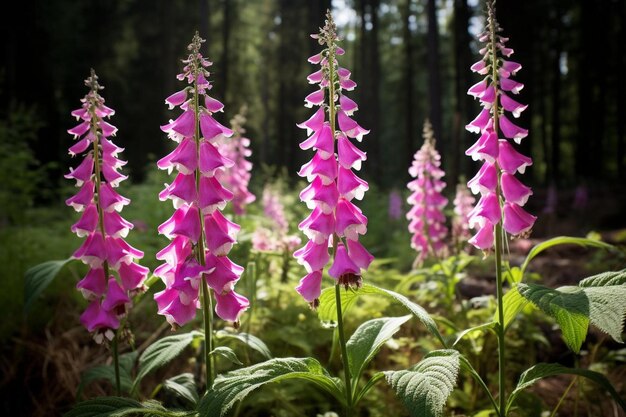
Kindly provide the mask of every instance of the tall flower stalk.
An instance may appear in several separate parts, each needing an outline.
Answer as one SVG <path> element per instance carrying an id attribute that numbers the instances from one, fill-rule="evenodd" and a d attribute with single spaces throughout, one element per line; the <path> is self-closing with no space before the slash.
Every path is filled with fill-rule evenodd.
<path id="1" fill-rule="evenodd" d="M 415 263 L 420 265 L 429 254 L 436 257 L 440 257 L 446 249 L 445 239 L 449 233 L 445 224 L 446 218 L 443 210 L 449 201 L 441 194 L 446 185 L 442 179 L 445 174 L 441 167 L 441 157 L 435 146 L 434 132 L 430 123 L 427 119 L 424 124 L 423 132 L 424 142 L 422 146 L 415 154 L 413 163 L 408 172 L 415 179 L 408 183 L 407 187 L 412 192 L 407 201 L 412 207 L 406 216 L 410 222 L 408 229 L 412 236 L 411 245 L 418 253 Z"/>
<path id="2" fill-rule="evenodd" d="M 104 120 L 114 115 L 114 110 L 106 106 L 100 92 L 104 87 L 99 84 L 97 76 L 92 68 L 90 76 L 84 81 L 90 92 L 81 100 L 82 107 L 71 112 L 82 123 L 67 131 L 78 141 L 69 148 L 70 155 L 84 154 L 84 160 L 64 177 L 75 180 L 80 190 L 65 202 L 83 215 L 70 229 L 79 236 L 86 238 L 82 245 L 72 255 L 90 267 L 89 272 L 76 286 L 90 304 L 81 316 L 81 322 L 93 336 L 97 343 L 112 342 L 117 394 L 120 395 L 120 383 L 118 357 L 119 334 L 123 326 L 123 321 L 132 304 L 131 296 L 146 289 L 143 284 L 149 270 L 133 261 L 143 257 L 143 252 L 131 246 L 124 240 L 134 225 L 120 216 L 119 212 L 131 201 L 117 193 L 116 189 L 126 177 L 118 170 L 127 163 L 116 157 L 123 149 L 116 146 L 110 138 L 116 134 L 117 128 Z"/>
<path id="3" fill-rule="evenodd" d="M 367 156 L 352 143 L 351 138 L 361 141 L 364 134 L 370 133 L 350 117 L 358 108 L 357 104 L 343 93 L 356 88 L 356 83 L 350 79 L 350 71 L 339 66 L 337 58 L 345 53 L 337 44 L 338 38 L 334 21 L 329 10 L 325 24 L 318 34 L 310 35 L 324 47 L 321 52 L 309 58 L 309 62 L 322 67 L 308 76 L 309 82 L 320 87 L 305 98 L 305 107 L 320 107 L 308 120 L 298 125 L 310 135 L 300 146 L 303 150 L 312 149 L 316 151 L 314 158 L 300 169 L 299 175 L 307 178 L 310 183 L 300 194 L 301 198 L 313 212 L 298 226 L 310 240 L 305 246 L 293 254 L 308 272 L 296 289 L 313 308 L 319 306 L 323 270 L 330 260 L 328 249 L 332 246 L 333 260 L 328 272 L 335 281 L 335 291 L 339 337 L 345 378 L 348 415 L 352 413 L 354 394 L 347 361 L 346 342 L 343 325 L 340 286 L 359 288 L 362 282 L 361 271 L 366 270 L 373 259 L 372 255 L 359 243 L 359 236 L 365 234 L 367 229 L 367 219 L 352 200 L 361 200 L 368 189 L 368 183 L 355 175 L 352 169 L 359 170 Z"/>
<path id="4" fill-rule="evenodd" d="M 172 217 L 159 226 L 158 232 L 171 239 L 171 243 L 157 254 L 157 258 L 165 262 L 154 271 L 165 282 L 166 289 L 155 294 L 158 310 L 173 327 L 181 326 L 195 318 L 197 308 L 202 308 L 205 336 L 204 347 L 207 389 L 211 387 L 214 377 L 214 372 L 211 361 L 213 324 L 213 296 L 216 302 L 215 311 L 219 317 L 238 326 L 240 316 L 249 306 L 248 300 L 233 290 L 244 269 L 231 261 L 227 256 L 233 245 L 240 227 L 220 212 L 233 197 L 233 193 L 225 188 L 216 177 L 217 172 L 233 166 L 234 162 L 222 155 L 215 143 L 220 136 L 230 137 L 234 132 L 214 120 L 213 113 L 222 111 L 224 105 L 207 94 L 211 87 L 207 68 L 213 64 L 202 56 L 200 49 L 204 40 L 196 33 L 189 47 L 190 54 L 184 61 L 183 72 L 176 77 L 182 81 L 186 79 L 188 86 L 165 99 L 171 110 L 178 106 L 183 112 L 175 119 L 160 128 L 178 145 L 174 151 L 157 162 L 158 167 L 170 171 L 177 169 L 178 175 L 158 196 L 163 201 L 171 199 L 176 210 Z"/>
<path id="5" fill-rule="evenodd" d="M 508 60 L 514 51 L 504 45 L 508 39 L 498 34 L 502 31 L 496 20 L 495 13 L 495 1 L 487 1 L 488 12 L 487 27 L 478 40 L 486 45 L 479 51 L 484 57 L 471 67 L 472 71 L 485 76 L 483 80 L 471 87 L 467 93 L 479 99 L 483 108 L 480 114 L 466 126 L 467 130 L 481 135 L 478 141 L 467 150 L 466 154 L 476 160 L 484 161 L 483 165 L 476 176 L 467 183 L 474 194 L 481 193 L 481 198 L 469 216 L 470 226 L 477 229 L 477 233 L 468 241 L 476 247 L 486 251 L 494 248 L 496 268 L 498 326 L 496 327 L 499 349 L 499 414 L 504 417 L 506 400 L 505 383 L 505 338 L 502 277 L 502 262 L 503 240 L 506 235 L 521 236 L 529 234 L 536 217 L 526 212 L 522 207 L 532 193 L 531 189 L 519 181 L 515 176 L 517 172 L 524 173 L 526 167 L 532 165 L 532 160 L 516 151 L 508 139 L 512 139 L 518 144 L 527 135 L 528 131 L 512 123 L 507 114 L 508 112 L 516 119 L 527 107 L 511 98 L 509 94 L 518 94 L 524 85 L 509 78 L 521 69 L 521 64 Z"/>

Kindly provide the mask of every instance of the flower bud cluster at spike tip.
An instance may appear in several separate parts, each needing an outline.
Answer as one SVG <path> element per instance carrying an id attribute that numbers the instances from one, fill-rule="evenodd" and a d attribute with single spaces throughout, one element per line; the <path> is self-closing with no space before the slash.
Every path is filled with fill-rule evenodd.
<path id="1" fill-rule="evenodd" d="M 223 104 L 206 94 L 212 87 L 208 80 L 209 74 L 207 68 L 212 65 L 200 52 L 201 45 L 204 41 L 196 34 L 189 46 L 190 54 L 183 62 L 183 72 L 176 77 L 181 81 L 186 80 L 189 86 L 167 97 L 166 102 L 171 108 L 179 107 L 184 113 L 160 128 L 174 141 L 178 143 L 176 149 L 157 162 L 158 168 L 178 171 L 175 179 L 158 196 L 163 201 L 171 198 L 175 210 L 173 215 L 158 227 L 159 232 L 171 240 L 170 244 L 157 253 L 157 259 L 164 261 L 154 272 L 165 284 L 165 289 L 154 296 L 160 314 L 174 327 L 183 325 L 195 318 L 197 310 L 200 306 L 199 297 L 203 278 L 213 291 L 216 299 L 215 311 L 222 319 L 238 324 L 240 316 L 248 307 L 249 303 L 246 298 L 234 292 L 234 286 L 243 272 L 243 268 L 230 261 L 227 255 L 235 242 L 240 227 L 220 212 L 233 197 L 233 193 L 224 187 L 217 178 L 216 173 L 234 165 L 234 161 L 224 156 L 217 145 L 219 138 L 232 136 L 233 132 L 215 120 L 213 114 L 222 110 Z"/>
<path id="2" fill-rule="evenodd" d="M 233 136 L 229 138 L 223 135 L 218 140 L 220 151 L 224 157 L 233 161 L 233 165 L 228 167 L 224 170 L 218 170 L 216 174 L 217 179 L 223 184 L 227 185 L 233 194 L 232 202 L 233 206 L 233 212 L 237 215 L 241 215 L 245 214 L 245 207 L 256 200 L 256 196 L 248 190 L 248 186 L 251 176 L 250 172 L 253 166 L 252 162 L 246 160 L 252 155 L 252 151 L 249 149 L 250 139 L 244 137 L 247 107 L 244 105 L 236 116 L 231 121 L 231 127 L 233 132 Z"/>
<path id="3" fill-rule="evenodd" d="M 68 131 L 77 142 L 69 148 L 70 155 L 84 154 L 84 160 L 69 172 L 64 178 L 75 180 L 79 191 L 65 202 L 83 215 L 70 229 L 79 236 L 87 238 L 72 256 L 88 265 L 90 269 L 83 279 L 78 282 L 77 288 L 90 303 L 81 317 L 81 323 L 93 334 L 96 342 L 101 344 L 105 339 L 112 340 L 115 330 L 119 328 L 120 320 L 127 312 L 131 305 L 131 296 L 146 289 L 143 284 L 149 270 L 134 262 L 144 254 L 124 241 L 133 225 L 118 213 L 131 201 L 115 191 L 120 182 L 128 178 L 118 171 L 126 162 L 116 158 L 123 149 L 116 146 L 110 139 L 118 129 L 104 120 L 114 114 L 114 110 L 104 104 L 105 100 L 98 92 L 104 88 L 98 84 L 98 77 L 92 69 L 90 77 L 84 83 L 91 91 L 81 100 L 82 106 L 70 113 L 82 122 Z"/>
<path id="4" fill-rule="evenodd" d="M 468 186 L 475 195 L 480 193 L 481 197 L 476 206 L 469 215 L 469 226 L 478 231 L 468 242 L 481 250 L 490 250 L 494 243 L 494 227 L 501 222 L 505 232 L 515 236 L 524 236 L 529 234 L 536 217 L 528 213 L 522 208 L 532 193 L 531 189 L 519 181 L 514 175 L 518 172 L 523 174 L 527 166 L 532 165 L 532 159 L 517 152 L 509 139 L 519 144 L 529 131 L 514 124 L 508 114 L 517 119 L 527 106 L 515 101 L 511 96 L 519 93 L 524 85 L 511 79 L 521 68 L 521 64 L 508 60 L 514 51 L 504 45 L 508 39 L 498 34 L 502 31 L 495 18 L 494 2 L 487 1 L 488 11 L 487 28 L 477 39 L 486 45 L 479 51 L 484 58 L 472 65 L 471 70 L 486 77 L 470 88 L 468 94 L 478 99 L 483 108 L 479 115 L 465 127 L 468 131 L 480 134 L 480 138 L 465 153 L 473 159 L 483 161 L 483 165 L 475 176 L 468 182 Z"/>
<path id="5" fill-rule="evenodd" d="M 305 98 L 305 107 L 319 107 L 310 118 L 297 126 L 306 130 L 309 137 L 299 145 L 303 149 L 312 149 L 316 152 L 312 160 L 304 165 L 299 172 L 299 176 L 306 177 L 311 184 L 300 193 L 300 197 L 313 212 L 298 226 L 310 240 L 305 246 L 293 253 L 308 272 L 295 289 L 315 308 L 319 303 L 318 298 L 321 292 L 321 280 L 323 268 L 330 262 L 329 245 L 335 246 L 335 256 L 328 274 L 347 288 L 351 286 L 359 287 L 361 283 L 361 270 L 366 270 L 374 257 L 360 244 L 359 237 L 367 231 L 367 219 L 354 203 L 355 199 L 360 200 L 369 188 L 367 182 L 356 176 L 352 169 L 359 170 L 366 157 L 365 153 L 358 149 L 351 139 L 361 141 L 363 136 L 369 132 L 350 117 L 358 108 L 356 103 L 343 93 L 356 88 L 356 83 L 350 79 L 350 71 L 338 65 L 337 57 L 344 54 L 344 50 L 337 45 L 338 38 L 332 16 L 328 11 L 326 23 L 319 34 L 310 35 L 325 47 L 321 52 L 309 58 L 309 63 L 321 65 L 321 69 L 309 75 L 307 80 L 320 88 Z"/>
<path id="6" fill-rule="evenodd" d="M 446 248 L 445 240 L 448 230 L 445 224 L 446 219 L 443 210 L 448 201 L 441 193 L 447 184 L 440 179 L 445 175 L 441 167 L 441 157 L 435 148 L 435 141 L 431 124 L 426 119 L 423 132 L 424 142 L 422 146 L 415 154 L 413 163 L 408 172 L 414 179 L 406 185 L 412 193 L 406 200 L 412 207 L 406 216 L 410 223 L 408 227 L 409 231 L 412 235 L 411 246 L 419 253 L 415 262 L 420 263 L 429 255 L 441 256 Z"/>

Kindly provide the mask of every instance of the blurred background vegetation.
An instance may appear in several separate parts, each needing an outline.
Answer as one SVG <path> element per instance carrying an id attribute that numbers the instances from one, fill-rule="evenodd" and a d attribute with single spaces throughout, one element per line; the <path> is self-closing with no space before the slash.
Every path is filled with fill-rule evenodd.
<path id="1" fill-rule="evenodd" d="M 326 9 L 332 7 L 347 49 L 341 64 L 351 70 L 359 87 L 349 95 L 361 105 L 355 120 L 372 131 L 362 143 L 370 156 L 361 173 L 372 185 L 362 205 L 370 226 L 363 243 L 380 259 L 367 278 L 384 287 L 401 289 L 431 310 L 476 325 L 492 315 L 493 302 L 480 296 L 493 293 L 491 270 L 473 261 L 468 274 L 439 282 L 429 273 L 409 274 L 414 257 L 404 219 L 388 216 L 389 191 L 406 189 L 409 162 L 421 143 L 421 126 L 427 116 L 433 122 L 448 184 L 447 195 L 452 197 L 458 177 L 471 178 L 477 167 L 462 153 L 476 138 L 463 129 L 480 108 L 465 92 L 479 79 L 468 70 L 479 57 L 474 36 L 482 29 L 484 4 L 477 0 L 94 0 L 36 0 L 12 6 L 0 28 L 2 51 L 0 58 L 0 292 L 0 408 L 8 415 L 57 415 L 74 403 L 81 372 L 108 359 L 107 349 L 95 345 L 77 319 L 85 303 L 73 288 L 84 272 L 81 265 L 67 266 L 27 316 L 23 311 L 23 278 L 25 269 L 45 260 L 67 258 L 81 243 L 68 231 L 76 216 L 63 202 L 74 189 L 62 176 L 74 163 L 66 152 L 72 141 L 66 130 L 76 124 L 69 114 L 86 92 L 83 82 L 92 66 L 100 76 L 107 104 L 117 111 L 112 121 L 120 130 L 114 142 L 123 147 L 130 179 L 119 190 L 133 201 L 123 215 L 135 224 L 128 241 L 147 253 L 142 263 L 152 269 L 157 265 L 154 254 L 167 243 L 155 230 L 171 213 L 171 206 L 156 199 L 167 177 L 153 163 L 173 145 L 158 128 L 173 116 L 162 100 L 182 86 L 175 78 L 195 29 L 207 40 L 204 51 L 212 61 L 213 95 L 227 104 L 220 120 L 225 124 L 246 104 L 254 167 L 251 188 L 258 200 L 241 219 L 242 234 L 233 254 L 239 265 L 257 261 L 258 283 L 246 293 L 258 291 L 258 308 L 244 326 L 263 338 L 276 356 L 329 355 L 331 335 L 292 290 L 303 271 L 293 262 L 285 266 L 278 257 L 250 253 L 250 233 L 267 222 L 259 202 L 264 185 L 271 183 L 280 190 L 293 234 L 306 209 L 296 196 L 303 185 L 294 173 L 312 155 L 297 148 L 306 135 L 294 125 L 310 116 L 302 100 L 312 89 L 305 78 L 314 68 L 305 60 L 320 48 L 309 36 L 322 24 Z M 525 66 L 517 78 L 526 85 L 518 101 L 530 104 L 519 124 L 531 130 L 521 147 L 536 161 L 525 176 L 536 190 L 528 206 L 538 217 L 534 238 L 563 233 L 579 235 L 595 230 L 614 243 L 626 242 L 626 197 L 625 20 L 626 4 L 623 0 L 500 0 L 497 14 L 517 60 Z M 623 260 L 568 251 L 554 254 L 540 268 L 549 282 L 563 285 L 594 272 L 623 266 Z M 562 341 L 550 331 L 553 323 L 537 319 L 514 330 L 523 336 L 510 351 L 571 364 L 581 359 L 565 351 Z M 261 408 L 281 411 L 275 415 L 309 414 L 331 410 L 332 405 L 302 387 L 282 387 L 254 400 Z M 377 366 L 381 369 L 411 365 L 431 344 L 414 325 L 394 346 L 387 346 Z M 168 332 L 148 295 L 130 317 L 138 344 Z M 586 347 L 592 353 L 581 360 L 605 365 L 615 381 L 624 381 L 625 352 L 605 347 L 603 335 L 594 335 Z M 403 412 L 390 392 L 381 391 L 368 405 L 373 416 Z M 473 410 L 482 400 L 468 381 L 451 401 L 455 410 Z M 490 372 L 495 340 L 471 341 L 477 357 L 484 355 L 484 373 Z M 365 317 L 383 313 L 388 306 L 380 301 L 367 304 L 352 316 L 351 330 Z M 460 299 L 442 299 L 438 293 L 461 281 Z M 584 185 L 589 199 L 573 208 L 576 188 Z M 109 385 L 90 386 L 87 395 L 111 393 Z M 166 373 L 147 383 L 147 395 Z M 177 369 L 193 369 L 193 361 L 177 363 Z M 298 412 L 288 406 L 296 397 L 302 406 Z"/>

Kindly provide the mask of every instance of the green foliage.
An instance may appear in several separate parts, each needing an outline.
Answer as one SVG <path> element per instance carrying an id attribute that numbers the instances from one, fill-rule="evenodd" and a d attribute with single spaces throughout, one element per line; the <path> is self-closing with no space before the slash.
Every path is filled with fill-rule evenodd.
<path id="1" fill-rule="evenodd" d="M 65 414 L 65 417 L 108 417 L 116 415 L 126 409 L 136 408 L 141 407 L 141 403 L 133 399 L 121 397 L 100 397 L 82 402 L 77 404 L 72 410 Z"/>
<path id="2" fill-rule="evenodd" d="M 196 331 L 179 334 L 165 337 L 157 341 L 148 347 L 139 358 L 139 363 L 138 372 L 132 386 L 132 391 L 136 390 L 140 382 L 146 375 L 168 363 L 183 352 L 183 351 L 195 338 L 202 337 L 202 334 Z"/>
<path id="3" fill-rule="evenodd" d="M 348 357 L 348 363 L 352 380 L 352 385 L 356 390 L 358 381 L 366 366 L 374 357 L 383 344 L 399 331 L 400 327 L 409 320 L 412 316 L 408 315 L 403 317 L 374 319 L 361 324 L 351 336 L 346 345 Z"/>
<path id="4" fill-rule="evenodd" d="M 0 184 L 0 224 L 9 222 L 13 224 L 24 221 L 27 211 L 33 204 L 34 199 L 41 192 L 39 187 L 45 171 L 39 165 L 29 145 L 36 137 L 38 131 L 42 126 L 34 107 L 28 108 L 21 106 L 10 106 L 6 120 L 0 119 Z"/>
<path id="5" fill-rule="evenodd" d="M 612 274 L 603 274 L 584 281 L 584 286 L 566 286 L 554 289 L 535 284 L 519 284 L 517 288 L 520 294 L 556 320 L 562 330 L 564 339 L 572 351 L 578 352 L 586 336 L 589 323 L 594 325 L 617 341 L 622 342 L 621 334 L 626 313 L 626 284 L 610 285 L 616 282 L 621 282 L 623 271 Z"/>
<path id="6" fill-rule="evenodd" d="M 609 393 L 620 407 L 626 411 L 626 404 L 610 383 L 605 376 L 599 373 L 585 369 L 574 368 L 570 368 L 557 364 L 540 363 L 533 366 L 527 370 L 521 375 L 517 385 L 509 397 L 506 408 L 507 412 L 515 402 L 518 396 L 521 392 L 534 384 L 541 379 L 557 375 L 568 374 L 581 376 L 591 380 L 599 385 Z"/>
<path id="7" fill-rule="evenodd" d="M 510 290 L 504 295 L 502 300 L 503 304 L 504 328 L 508 328 L 517 315 L 528 304 L 528 300 L 518 291 L 518 287 L 516 286 Z M 496 311 L 496 313 L 494 316 L 494 321 L 499 324 L 500 321 L 499 316 Z"/>
<path id="8" fill-rule="evenodd" d="M 402 295 L 392 291 L 381 288 L 369 284 L 365 284 L 357 290 L 348 290 L 341 296 L 342 310 L 347 311 L 357 301 L 357 297 L 365 295 L 374 295 L 383 296 L 391 299 L 403 306 L 412 314 L 425 325 L 428 331 L 436 337 L 446 347 L 445 341 L 441 335 L 434 320 L 422 307 Z M 334 288 L 327 288 L 322 291 L 320 298 L 320 305 L 318 309 L 318 316 L 322 322 L 336 322 L 337 318 L 336 309 L 336 304 L 334 294 Z"/>
<path id="9" fill-rule="evenodd" d="M 77 392 L 77 397 L 80 398 L 83 389 L 91 383 L 95 381 L 104 379 L 110 382 L 111 386 L 115 386 L 116 382 L 114 365 L 106 365 L 106 364 L 93 367 L 83 372 Z M 133 385 L 132 371 L 137 357 L 137 351 L 121 354 L 119 358 L 120 380 L 120 387 L 123 392 L 130 393 Z"/>
<path id="10" fill-rule="evenodd" d="M 272 359 L 272 354 L 267 346 L 262 340 L 255 336 L 251 334 L 243 332 L 239 332 L 237 333 L 224 330 L 220 330 L 215 333 L 216 339 L 224 339 L 237 340 L 245 345 L 261 354 L 264 358 L 268 359 Z"/>
<path id="11" fill-rule="evenodd" d="M 411 369 L 407 370 L 385 372 L 386 379 L 396 394 L 406 406 L 411 417 L 434 417 L 441 416 L 447 400 L 455 386 L 460 364 L 458 351 L 453 350 L 438 350 L 430 353 L 419 363 Z"/>
<path id="12" fill-rule="evenodd" d="M 79 403 L 69 412 L 64 415 L 66 417 L 118 417 L 144 415 L 152 417 L 160 416 L 163 417 L 190 417 L 197 414 L 193 411 L 177 411 L 167 410 L 158 403 L 153 401 L 148 401 L 141 403 L 132 399 L 121 397 L 100 397 Z"/>
<path id="13" fill-rule="evenodd" d="M 201 416 L 224 416 L 238 402 L 246 398 L 250 393 L 266 384 L 279 382 L 291 379 L 297 379 L 311 382 L 340 401 L 343 401 L 343 383 L 336 378 L 332 378 L 316 359 L 310 358 L 276 358 L 259 364 L 229 372 L 218 377 L 210 390 L 202 399 L 198 409 Z"/>
<path id="14" fill-rule="evenodd" d="M 50 285 L 61 269 L 61 268 L 74 259 L 70 258 L 70 259 L 49 261 L 37 265 L 27 270 L 25 275 L 24 290 L 24 310 L 28 312 L 34 300 Z"/>
<path id="15" fill-rule="evenodd" d="M 572 244 L 587 247 L 592 247 L 609 250 L 612 249 L 616 249 L 613 246 L 598 240 L 594 240 L 586 238 L 560 236 L 545 241 L 538 244 L 531 249 L 521 267 L 522 276 L 524 274 L 529 263 L 538 255 L 542 252 L 550 248 L 560 245 Z"/>
<path id="16" fill-rule="evenodd" d="M 173 393 L 179 397 L 183 398 L 195 406 L 198 402 L 199 398 L 196 387 L 193 374 L 189 373 L 185 373 L 166 379 L 163 383 L 163 389 Z"/>
<path id="17" fill-rule="evenodd" d="M 235 352 L 231 348 L 224 346 L 219 346 L 215 348 L 210 352 L 210 355 L 217 355 L 221 356 L 225 358 L 229 361 L 235 364 L 239 365 L 243 365 L 243 364 L 238 358 Z"/>
<path id="18" fill-rule="evenodd" d="M 626 284 L 626 269 L 619 271 L 610 271 L 598 274 L 587 278 L 580 281 L 579 286 L 582 287 L 600 287 L 622 285 Z"/>

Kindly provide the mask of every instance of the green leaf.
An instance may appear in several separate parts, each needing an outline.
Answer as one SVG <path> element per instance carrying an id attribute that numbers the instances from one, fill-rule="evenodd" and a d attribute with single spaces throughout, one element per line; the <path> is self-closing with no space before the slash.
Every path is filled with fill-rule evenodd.
<path id="1" fill-rule="evenodd" d="M 436 417 L 441 415 L 446 402 L 455 385 L 460 365 L 459 354 L 456 350 L 438 350 L 430 353 L 411 370 L 391 371 L 385 372 L 386 380 L 409 411 L 411 417 Z"/>
<path id="2" fill-rule="evenodd" d="M 347 342 L 346 346 L 348 358 L 348 363 L 353 384 L 355 389 L 362 373 L 367 365 L 374 357 L 383 344 L 393 336 L 400 328 L 405 323 L 413 316 L 408 315 L 403 317 L 374 319 L 366 322 L 359 326 Z"/>
<path id="3" fill-rule="evenodd" d="M 622 332 L 625 316 L 626 318 L 626 285 L 620 285 L 618 286 L 596 287 L 584 288 L 583 291 L 589 299 L 591 324 L 612 337 L 617 342 L 623 343 Z"/>
<path id="4" fill-rule="evenodd" d="M 66 417 L 104 417 L 113 416 L 126 409 L 131 409 L 141 407 L 141 403 L 133 399 L 120 397 L 98 397 L 100 398 L 91 399 L 77 404 L 74 408 L 64 415 Z"/>
<path id="5" fill-rule="evenodd" d="M 437 337 L 442 344 L 446 347 L 446 342 L 440 333 L 435 322 L 426 310 L 406 297 L 398 293 L 368 284 L 364 284 L 360 289 L 346 291 L 342 293 L 341 301 L 342 305 L 342 311 L 346 311 L 356 302 L 358 297 L 364 295 L 375 295 L 387 297 L 402 305 L 412 314 L 422 322 L 430 333 Z M 324 289 L 319 299 L 320 303 L 318 310 L 318 317 L 322 322 L 337 321 L 336 306 L 334 291 L 333 287 Z"/>
<path id="6" fill-rule="evenodd" d="M 331 377 L 318 361 L 312 358 L 277 358 L 245 368 L 240 369 L 218 376 L 211 390 L 202 398 L 199 408 L 199 415 L 209 417 L 224 416 L 238 401 L 242 401 L 254 390 L 268 384 L 290 379 L 298 379 L 310 382 L 332 395 L 341 402 L 343 402 L 343 384 L 339 379 Z"/>
<path id="7" fill-rule="evenodd" d="M 219 355 L 225 358 L 231 362 L 238 365 L 243 365 L 243 364 L 238 358 L 236 354 L 231 348 L 223 346 L 219 346 L 214 349 L 210 352 L 210 355 Z"/>
<path id="8" fill-rule="evenodd" d="M 25 274 L 24 301 L 24 310 L 27 312 L 30 308 L 34 300 L 49 286 L 63 266 L 74 259 L 70 257 L 69 259 L 48 261 L 37 265 L 27 270 Z"/>
<path id="9" fill-rule="evenodd" d="M 163 386 L 164 389 L 173 393 L 178 396 L 187 400 L 194 405 L 198 404 L 199 398 L 193 374 L 189 373 L 184 373 L 168 379 L 164 381 Z"/>
<path id="10" fill-rule="evenodd" d="M 465 336 L 476 331 L 482 331 L 491 329 L 495 326 L 495 322 L 488 322 L 490 323 L 486 323 L 467 329 L 466 329 L 456 334 L 456 338 L 452 344 L 453 347 L 457 345 Z"/>
<path id="11" fill-rule="evenodd" d="M 266 358 L 271 360 L 272 355 L 268 347 L 262 340 L 255 336 L 244 332 L 234 333 L 223 330 L 218 330 L 215 335 L 218 339 L 224 338 L 228 339 L 237 340 L 243 343 L 252 349 L 258 352 Z"/>
<path id="12" fill-rule="evenodd" d="M 200 333 L 196 332 L 189 332 L 165 337 L 157 341 L 148 347 L 143 353 L 139 359 L 139 367 L 137 375 L 132 387 L 132 391 L 135 391 L 139 383 L 147 374 L 168 363 L 180 354 Z"/>
<path id="13" fill-rule="evenodd" d="M 547 314 L 555 318 L 562 330 L 565 341 L 573 351 L 578 352 L 587 333 L 589 322 L 610 336 L 617 341 L 623 344 L 622 335 L 623 326 L 626 315 L 626 285 L 591 286 L 595 284 L 610 284 L 621 281 L 620 275 L 613 275 L 601 274 L 584 280 L 579 287 L 569 286 L 552 289 L 534 284 L 519 284 L 518 288 L 521 294 Z"/>
<path id="14" fill-rule="evenodd" d="M 568 244 L 573 244 L 588 247 L 594 247 L 604 249 L 614 249 L 614 246 L 611 245 L 598 240 L 594 240 L 586 238 L 574 237 L 560 236 L 545 241 L 533 247 L 530 251 L 520 269 L 521 269 L 522 275 L 524 274 L 528 265 L 532 259 L 542 252 L 554 246 Z"/>
<path id="15" fill-rule="evenodd" d="M 77 391 L 77 397 L 80 397 L 84 388 L 94 381 L 104 379 L 109 381 L 113 387 L 116 383 L 115 376 L 115 370 L 113 365 L 100 365 L 92 368 L 88 369 L 81 374 L 81 379 Z M 120 355 L 119 359 L 120 371 L 120 385 L 123 392 L 130 393 L 133 383 L 132 370 L 137 357 L 137 351 L 130 352 Z"/>
<path id="16" fill-rule="evenodd" d="M 580 281 L 579 286 L 582 287 L 596 287 L 613 286 L 622 285 L 626 284 L 626 269 L 619 271 L 611 271 L 602 273 L 592 276 Z"/>
<path id="17" fill-rule="evenodd" d="M 590 309 L 589 300 L 581 288 L 575 287 L 562 287 L 558 289 L 553 289 L 535 284 L 518 284 L 517 288 L 520 294 L 541 309 L 542 311 L 555 319 L 561 328 L 565 342 L 572 351 L 578 353 L 587 333 L 589 322 Z"/>
<path id="18" fill-rule="evenodd" d="M 504 326 L 505 330 L 510 325 L 515 318 L 522 310 L 528 303 L 528 300 L 521 295 L 516 285 L 516 287 L 510 289 L 503 297 L 503 304 Z M 494 317 L 494 321 L 499 324 L 499 316 L 496 310 Z"/>
<path id="19" fill-rule="evenodd" d="M 606 377 L 599 373 L 585 369 L 575 368 L 570 368 L 557 364 L 539 363 L 528 369 L 521 375 L 517 385 L 509 397 L 506 408 L 507 412 L 514 403 L 517 397 L 522 391 L 531 386 L 539 380 L 548 377 L 563 374 L 569 374 L 581 376 L 589 379 L 593 381 L 609 392 L 609 393 L 620 407 L 626 411 L 626 404 L 610 383 Z"/>

